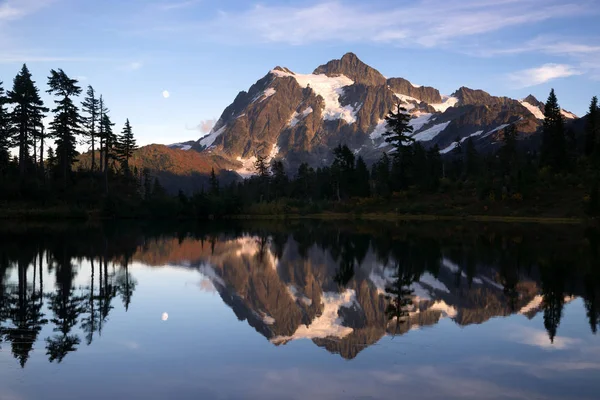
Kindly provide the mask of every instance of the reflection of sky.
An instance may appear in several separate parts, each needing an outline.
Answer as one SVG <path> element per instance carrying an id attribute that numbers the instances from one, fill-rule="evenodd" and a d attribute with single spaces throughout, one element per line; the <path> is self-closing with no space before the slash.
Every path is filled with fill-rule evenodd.
<path id="1" fill-rule="evenodd" d="M 45 327 L 25 369 L 21 370 L 5 342 L 0 353 L 0 399 L 94 399 L 119 398 L 142 399 L 187 398 L 234 399 L 250 398 L 269 399 L 296 399 L 397 398 L 401 393 L 404 398 L 538 399 L 595 398 L 600 387 L 597 377 L 600 372 L 600 339 L 590 334 L 582 300 L 576 300 L 566 305 L 554 347 L 549 344 L 541 312 L 532 321 L 521 315 L 493 319 L 483 324 L 460 327 L 449 319 L 443 319 L 436 325 L 392 338 L 388 336 L 361 352 L 354 360 L 348 361 L 317 346 L 307 339 L 276 347 L 244 321 L 240 321 L 213 290 L 205 290 L 206 278 L 196 271 L 173 267 L 148 267 L 134 263 L 129 269 L 138 283 L 127 314 L 119 297 L 113 300 L 114 307 L 101 337 L 88 346 L 82 341 L 77 352 L 70 353 L 60 365 L 47 362 L 43 339 L 51 335 L 51 326 Z M 89 280 L 89 265 L 86 261 L 78 271 L 75 287 L 86 286 Z M 53 286 L 53 276 L 43 277 L 46 292 Z M 164 311 L 169 314 L 168 321 L 160 320 Z"/>

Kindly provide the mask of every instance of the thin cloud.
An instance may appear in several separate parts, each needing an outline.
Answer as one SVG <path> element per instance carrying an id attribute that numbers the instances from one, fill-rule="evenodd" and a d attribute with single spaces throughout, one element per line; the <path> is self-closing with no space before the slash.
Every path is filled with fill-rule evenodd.
<path id="1" fill-rule="evenodd" d="M 183 1 L 175 3 L 163 3 L 158 5 L 158 8 L 163 11 L 169 11 L 182 9 L 191 7 L 199 3 L 200 3 L 201 0 L 189 0 L 187 1 Z"/>
<path id="2" fill-rule="evenodd" d="M 56 0 L 6 0 L 0 4 L 0 22 L 7 21 L 17 20 L 40 10 L 54 2 Z"/>
<path id="3" fill-rule="evenodd" d="M 194 128 L 203 134 L 206 134 L 210 132 L 216 123 L 216 119 L 209 119 L 207 120 L 203 120 Z"/>
<path id="4" fill-rule="evenodd" d="M 538 0 L 518 1 L 512 0 L 482 1 L 468 0 L 457 2 L 442 0 L 423 0 L 410 6 L 377 11 L 365 6 L 346 4 L 340 1 L 331 1 L 303 7 L 293 6 L 269 6 L 259 5 L 242 12 L 221 12 L 215 20 L 204 25 L 204 33 L 214 39 L 233 42 L 248 41 L 305 45 L 318 42 L 381 42 L 404 46 L 416 46 L 435 47 L 448 44 L 456 39 L 496 31 L 510 27 L 589 13 L 588 3 L 566 3 Z"/>
<path id="5" fill-rule="evenodd" d="M 550 340 L 547 333 L 541 330 L 530 328 L 520 328 L 509 334 L 509 340 L 519 343 L 547 350 L 564 350 L 574 346 L 580 343 L 579 339 L 558 336 L 554 338 L 554 343 Z"/>
<path id="6" fill-rule="evenodd" d="M 564 78 L 582 74 L 582 72 L 574 68 L 573 66 L 564 64 L 551 64 L 546 64 L 539 67 L 527 69 L 512 73 L 507 76 L 509 80 L 515 88 L 524 88 L 534 86 L 548 82 L 555 79 Z"/>
<path id="7" fill-rule="evenodd" d="M 144 64 L 142 62 L 136 61 L 135 62 L 131 62 L 121 67 L 122 70 L 130 71 L 134 71 L 138 70 L 142 68 Z"/>

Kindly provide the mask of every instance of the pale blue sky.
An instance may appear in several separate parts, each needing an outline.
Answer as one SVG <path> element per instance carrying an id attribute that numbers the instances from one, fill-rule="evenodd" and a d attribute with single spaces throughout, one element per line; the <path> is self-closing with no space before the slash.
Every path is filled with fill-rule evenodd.
<path id="1" fill-rule="evenodd" d="M 22 62 L 27 63 L 41 89 L 45 90 L 50 68 L 61 68 L 71 76 L 81 78 L 82 85 L 92 84 L 105 98 L 120 131 L 125 118 L 130 118 L 140 144 L 169 143 L 199 138 L 202 134 L 198 127 L 204 122 L 218 117 L 239 91 L 244 90 L 278 64 L 302 73 L 309 73 L 317 66 L 351 51 L 387 76 L 401 76 L 417 84 L 434 86 L 448 95 L 461 86 L 484 89 L 492 94 L 521 98 L 531 93 L 544 102 L 551 87 L 555 87 L 562 107 L 580 115 L 584 114 L 592 96 L 600 93 L 600 0 L 376 0 L 366 1 L 344 0 L 318 1 L 264 0 L 260 2 L 232 0 L 0 0 L 0 79 L 8 89 Z M 169 99 L 161 94 L 169 90 Z"/>

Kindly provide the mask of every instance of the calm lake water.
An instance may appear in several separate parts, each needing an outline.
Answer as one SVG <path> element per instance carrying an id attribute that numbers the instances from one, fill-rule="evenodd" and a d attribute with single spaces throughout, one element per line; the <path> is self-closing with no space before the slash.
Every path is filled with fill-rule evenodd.
<path id="1" fill-rule="evenodd" d="M 598 399 L 600 388 L 600 338 L 596 334 L 600 317 L 600 233 L 583 227 L 499 225 L 344 223 L 302 221 L 294 223 L 245 223 L 241 225 L 180 227 L 136 226 L 5 226 L 0 229 L 0 400 L 67 399 L 433 399 Z"/>

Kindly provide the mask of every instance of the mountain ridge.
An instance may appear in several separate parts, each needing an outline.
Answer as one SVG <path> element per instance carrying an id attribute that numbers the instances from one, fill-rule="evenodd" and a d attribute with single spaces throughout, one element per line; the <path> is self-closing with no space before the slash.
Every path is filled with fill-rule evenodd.
<path id="1" fill-rule="evenodd" d="M 269 162 L 273 159 L 281 159 L 291 171 L 305 161 L 316 168 L 331 162 L 331 149 L 339 144 L 347 144 L 357 155 L 361 155 L 368 162 L 375 162 L 383 151 L 391 150 L 381 137 L 386 128 L 384 118 L 397 102 L 412 116 L 411 123 L 414 129 L 414 138 L 426 147 L 438 146 L 444 155 L 456 147 L 456 139 L 463 141 L 469 137 L 473 138 L 479 151 L 489 151 L 498 146 L 502 129 L 514 123 L 522 139 L 539 132 L 544 105 L 531 95 L 522 100 L 492 95 L 482 90 L 462 86 L 450 95 L 443 95 L 434 87 L 414 85 L 407 79 L 398 77 L 386 78 L 376 69 L 364 63 L 353 53 L 348 53 L 339 58 L 318 66 L 311 74 L 299 74 L 285 67 L 277 66 L 260 79 L 246 91 L 241 91 L 224 111 L 211 132 L 198 140 L 189 149 L 226 159 L 238 167 L 230 169 L 242 176 L 252 175 L 251 165 L 260 155 Z M 575 115 L 564 111 L 563 116 L 567 119 L 576 119 Z"/>

